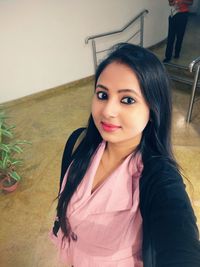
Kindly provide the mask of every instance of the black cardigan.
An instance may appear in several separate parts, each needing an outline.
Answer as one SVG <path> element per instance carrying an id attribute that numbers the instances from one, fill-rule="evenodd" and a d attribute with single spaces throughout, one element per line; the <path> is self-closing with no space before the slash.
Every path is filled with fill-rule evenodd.
<path id="1" fill-rule="evenodd" d="M 198 229 L 196 223 L 196 219 L 188 196 L 185 190 L 185 186 L 181 177 L 177 170 L 166 160 L 156 157 L 152 157 L 145 165 L 140 181 L 140 208 L 143 221 L 143 259 L 144 267 L 200 267 L 200 245 Z M 72 151 L 75 143 L 80 134 L 86 128 L 79 128 L 71 134 L 66 144 L 63 155 L 62 162 L 60 184 L 69 165 L 73 158 Z M 55 222 L 53 231 L 56 236 L 59 226 L 58 222 Z"/>
<path id="2" fill-rule="evenodd" d="M 198 229 L 196 223 L 196 219 L 188 196 L 185 190 L 185 186 L 181 177 L 177 170 L 167 161 L 159 158 L 153 158 L 146 164 L 140 180 L 140 208 L 143 221 L 143 257 L 144 267 L 200 267 L 200 246 Z M 151 169 L 151 174 L 147 171 Z"/>

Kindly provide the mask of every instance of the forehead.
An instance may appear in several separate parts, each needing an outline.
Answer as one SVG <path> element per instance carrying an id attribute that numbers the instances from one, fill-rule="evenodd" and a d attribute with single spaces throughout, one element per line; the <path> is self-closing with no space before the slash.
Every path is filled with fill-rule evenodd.
<path id="1" fill-rule="evenodd" d="M 109 89 L 117 89 L 115 90 L 124 89 L 133 89 L 139 91 L 137 92 L 141 92 L 139 82 L 137 77 L 134 71 L 128 66 L 122 63 L 116 62 L 114 62 L 110 64 L 102 71 L 97 81 L 97 85 L 101 84 L 105 86 Z"/>

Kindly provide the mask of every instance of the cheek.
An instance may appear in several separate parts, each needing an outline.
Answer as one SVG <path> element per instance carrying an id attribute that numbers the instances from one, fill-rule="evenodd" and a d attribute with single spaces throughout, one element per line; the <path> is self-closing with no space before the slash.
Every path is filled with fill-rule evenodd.
<path id="1" fill-rule="evenodd" d="M 143 112 L 140 113 L 142 114 L 141 118 L 141 127 L 145 128 L 148 122 L 150 117 L 150 113 L 148 108 L 143 109 Z"/>
<path id="2" fill-rule="evenodd" d="M 129 114 L 129 117 L 127 117 L 126 121 L 129 126 L 129 127 L 131 131 L 142 132 L 146 126 L 149 120 L 149 110 L 147 109 L 141 111 L 136 114 Z"/>

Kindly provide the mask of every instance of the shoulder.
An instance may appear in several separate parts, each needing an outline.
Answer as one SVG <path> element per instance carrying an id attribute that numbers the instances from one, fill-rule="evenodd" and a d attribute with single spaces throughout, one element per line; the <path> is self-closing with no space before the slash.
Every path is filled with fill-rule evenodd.
<path id="1" fill-rule="evenodd" d="M 72 132 L 68 139 L 67 140 L 65 144 L 64 151 L 63 150 L 62 160 L 61 175 L 62 177 L 65 173 L 66 169 L 70 163 L 72 159 L 72 155 L 76 146 L 77 142 L 82 134 L 86 128 L 82 128 L 84 127 L 80 128 L 79 128 Z"/>
<path id="2" fill-rule="evenodd" d="M 86 131 L 86 128 L 84 127 L 80 127 L 82 128 L 78 128 L 71 133 L 67 141 L 76 140 L 81 134 L 85 129 Z"/>
<path id="3" fill-rule="evenodd" d="M 67 149 L 71 151 L 72 151 L 75 144 L 78 139 L 85 130 L 87 128 L 82 127 L 80 128 L 79 128 L 73 131 L 68 138 L 65 145 L 65 150 Z"/>

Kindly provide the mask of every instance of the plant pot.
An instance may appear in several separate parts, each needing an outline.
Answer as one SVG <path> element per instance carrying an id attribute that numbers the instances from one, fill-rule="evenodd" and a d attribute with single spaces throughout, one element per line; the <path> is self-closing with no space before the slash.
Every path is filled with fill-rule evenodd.
<path id="1" fill-rule="evenodd" d="M 0 189 L 4 191 L 10 193 L 8 192 L 12 192 L 15 191 L 17 187 L 19 182 L 9 177 L 10 178 L 7 177 L 3 178 L 0 182 Z"/>

